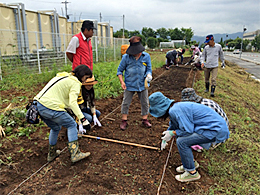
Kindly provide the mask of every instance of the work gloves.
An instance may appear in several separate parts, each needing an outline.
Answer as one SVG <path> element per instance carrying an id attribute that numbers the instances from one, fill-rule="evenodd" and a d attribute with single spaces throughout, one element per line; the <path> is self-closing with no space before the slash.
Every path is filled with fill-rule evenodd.
<path id="1" fill-rule="evenodd" d="M 167 147 L 167 142 L 171 140 L 175 135 L 172 130 L 169 130 L 165 131 L 161 134 L 164 135 L 161 139 L 162 139 L 161 148 L 161 150 L 165 149 L 166 145 Z"/>
<path id="2" fill-rule="evenodd" d="M 152 75 L 150 74 L 149 73 L 146 77 L 145 82 L 145 88 L 149 88 L 150 87 L 150 83 L 152 79 Z"/>
<path id="3" fill-rule="evenodd" d="M 85 134 L 86 132 L 86 130 L 84 129 L 82 124 L 79 124 L 79 134 Z"/>
<path id="4" fill-rule="evenodd" d="M 93 119 L 94 125 L 98 125 L 99 127 L 102 126 L 96 115 L 93 115 Z"/>
<path id="5" fill-rule="evenodd" d="M 80 119 L 81 123 L 83 127 L 83 129 L 87 130 L 88 132 L 91 128 L 91 126 L 88 120 L 84 117 L 85 118 Z"/>
<path id="6" fill-rule="evenodd" d="M 223 70 L 224 68 L 225 70 L 225 66 L 224 61 L 221 66 Z"/>

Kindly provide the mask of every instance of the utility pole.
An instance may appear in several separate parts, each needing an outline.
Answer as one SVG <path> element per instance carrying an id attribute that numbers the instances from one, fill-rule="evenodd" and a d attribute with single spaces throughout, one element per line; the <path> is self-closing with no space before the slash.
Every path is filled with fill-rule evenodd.
<path id="1" fill-rule="evenodd" d="M 124 21 L 125 15 L 123 15 L 123 37 L 121 38 L 124 38 Z"/>
<path id="2" fill-rule="evenodd" d="M 102 16 L 100 11 L 100 22 L 102 22 Z"/>
<path id="3" fill-rule="evenodd" d="M 67 2 L 67 0 L 63 1 L 65 2 L 60 2 L 65 4 L 65 12 L 66 16 L 65 16 L 68 20 L 69 18 L 69 17 L 67 13 L 67 4 L 71 2 Z"/>
<path id="4" fill-rule="evenodd" d="M 227 54 L 227 40 L 228 34 L 226 34 L 225 38 L 226 36 L 225 41 L 225 50 Z"/>
<path id="5" fill-rule="evenodd" d="M 243 31 L 241 45 L 240 58 L 241 59 L 242 50 L 243 40 L 244 33 L 247 29 L 246 30 L 245 26 L 243 26 Z"/>

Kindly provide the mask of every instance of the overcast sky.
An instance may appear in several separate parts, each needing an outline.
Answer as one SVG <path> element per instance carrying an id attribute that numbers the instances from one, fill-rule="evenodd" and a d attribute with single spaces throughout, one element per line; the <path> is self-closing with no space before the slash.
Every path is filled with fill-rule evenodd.
<path id="1" fill-rule="evenodd" d="M 155 30 L 159 28 L 191 28 L 196 36 L 204 36 L 208 34 L 227 33 L 229 34 L 238 32 L 242 32 L 243 26 L 247 28 L 247 32 L 251 32 L 260 29 L 260 0 L 178 0 L 180 1 L 172 0 L 67 0 L 68 13 L 70 16 L 70 21 L 76 21 L 80 19 L 95 19 L 100 21 L 100 12 L 102 17 L 102 22 L 110 22 L 110 24 L 114 29 L 115 32 L 123 27 L 123 14 L 124 16 L 124 27 L 128 30 L 140 30 L 144 27 L 149 27 Z M 65 0 L 57 1 L 59 0 L 0 0 L 1 3 L 25 3 L 25 9 L 34 11 L 41 10 L 52 10 L 56 9 L 59 15 L 65 15 L 65 4 L 60 2 L 65 2 Z"/>

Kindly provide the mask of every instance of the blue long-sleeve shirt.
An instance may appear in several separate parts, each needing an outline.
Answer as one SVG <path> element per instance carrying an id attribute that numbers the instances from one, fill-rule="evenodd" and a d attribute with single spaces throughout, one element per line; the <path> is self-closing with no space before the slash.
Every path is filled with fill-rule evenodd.
<path id="1" fill-rule="evenodd" d="M 152 70 L 151 59 L 149 54 L 145 52 L 141 52 L 143 53 L 137 61 L 132 55 L 124 54 L 120 63 L 117 71 L 117 75 L 123 75 L 123 71 L 124 73 L 125 83 L 128 91 L 141 91 L 145 90 L 144 82 L 147 75 L 147 74 L 151 74 L 152 76 Z"/>
<path id="2" fill-rule="evenodd" d="M 185 136 L 194 133 L 200 134 L 208 138 L 208 139 L 212 139 L 216 138 L 216 143 L 220 143 L 224 141 L 229 138 L 229 130 L 227 125 L 224 119 L 216 112 L 212 109 L 204 105 L 192 102 L 178 102 L 173 105 L 169 110 L 170 124 L 168 130 L 176 130 L 176 135 L 180 137 Z"/>

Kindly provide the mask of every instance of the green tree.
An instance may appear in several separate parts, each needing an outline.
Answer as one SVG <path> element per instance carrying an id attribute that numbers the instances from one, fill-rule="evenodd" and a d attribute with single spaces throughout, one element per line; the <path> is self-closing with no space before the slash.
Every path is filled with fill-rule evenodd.
<path id="1" fill-rule="evenodd" d="M 235 47 L 236 43 L 235 45 L 235 41 L 231 40 L 233 41 L 231 41 L 227 43 L 228 47 L 228 48 L 232 48 Z"/>
<path id="2" fill-rule="evenodd" d="M 258 35 L 253 39 L 255 40 L 252 40 L 251 44 L 254 48 L 255 46 L 256 51 L 259 51 L 260 49 L 260 35 Z"/>
<path id="3" fill-rule="evenodd" d="M 187 28 L 181 28 L 181 31 L 184 36 L 183 36 L 182 40 L 185 40 L 186 44 L 189 44 L 190 43 L 192 36 L 193 38 L 194 33 L 191 28 L 185 29 Z"/>
<path id="4" fill-rule="evenodd" d="M 228 44 L 233 41 L 233 39 L 229 39 L 225 41 L 227 47 L 229 48 L 232 47 Z"/>
<path id="5" fill-rule="evenodd" d="M 242 50 L 245 51 L 246 51 L 246 49 L 250 41 L 248 39 L 244 39 L 246 40 L 243 40 Z"/>
<path id="6" fill-rule="evenodd" d="M 157 39 L 153 37 L 148 37 L 147 42 L 148 47 L 152 49 L 156 47 L 157 45 Z"/>
<path id="7" fill-rule="evenodd" d="M 167 29 L 165 28 L 160 28 L 156 30 L 157 35 L 161 38 L 163 39 L 167 39 L 168 41 L 168 34 L 169 34 Z"/>
<path id="8" fill-rule="evenodd" d="M 223 41 L 223 40 L 222 36 L 221 39 L 219 43 L 221 45 L 222 49 L 225 45 Z"/>
<path id="9" fill-rule="evenodd" d="M 177 28 L 173 29 L 169 28 L 171 29 L 168 29 L 170 38 L 172 39 L 170 40 L 183 40 L 184 34 L 182 31 Z"/>
<path id="10" fill-rule="evenodd" d="M 119 38 L 123 38 L 123 29 L 121 29 L 113 33 L 113 37 Z M 125 38 L 129 38 L 129 37 L 128 33 L 129 34 L 128 30 L 125 29 L 124 32 L 124 36 Z"/>
<path id="11" fill-rule="evenodd" d="M 150 37 L 152 37 L 156 38 L 156 32 L 151 28 L 143 27 L 142 30 L 142 36 L 143 34 L 146 40 Z"/>
<path id="12" fill-rule="evenodd" d="M 133 30 L 135 31 L 129 31 L 129 38 L 133 36 L 136 36 L 140 34 L 141 33 L 137 30 Z"/>
<path id="13" fill-rule="evenodd" d="M 146 40 L 144 36 L 145 35 L 139 34 L 137 35 L 135 35 L 141 37 L 141 42 L 144 47 L 146 44 Z"/>

